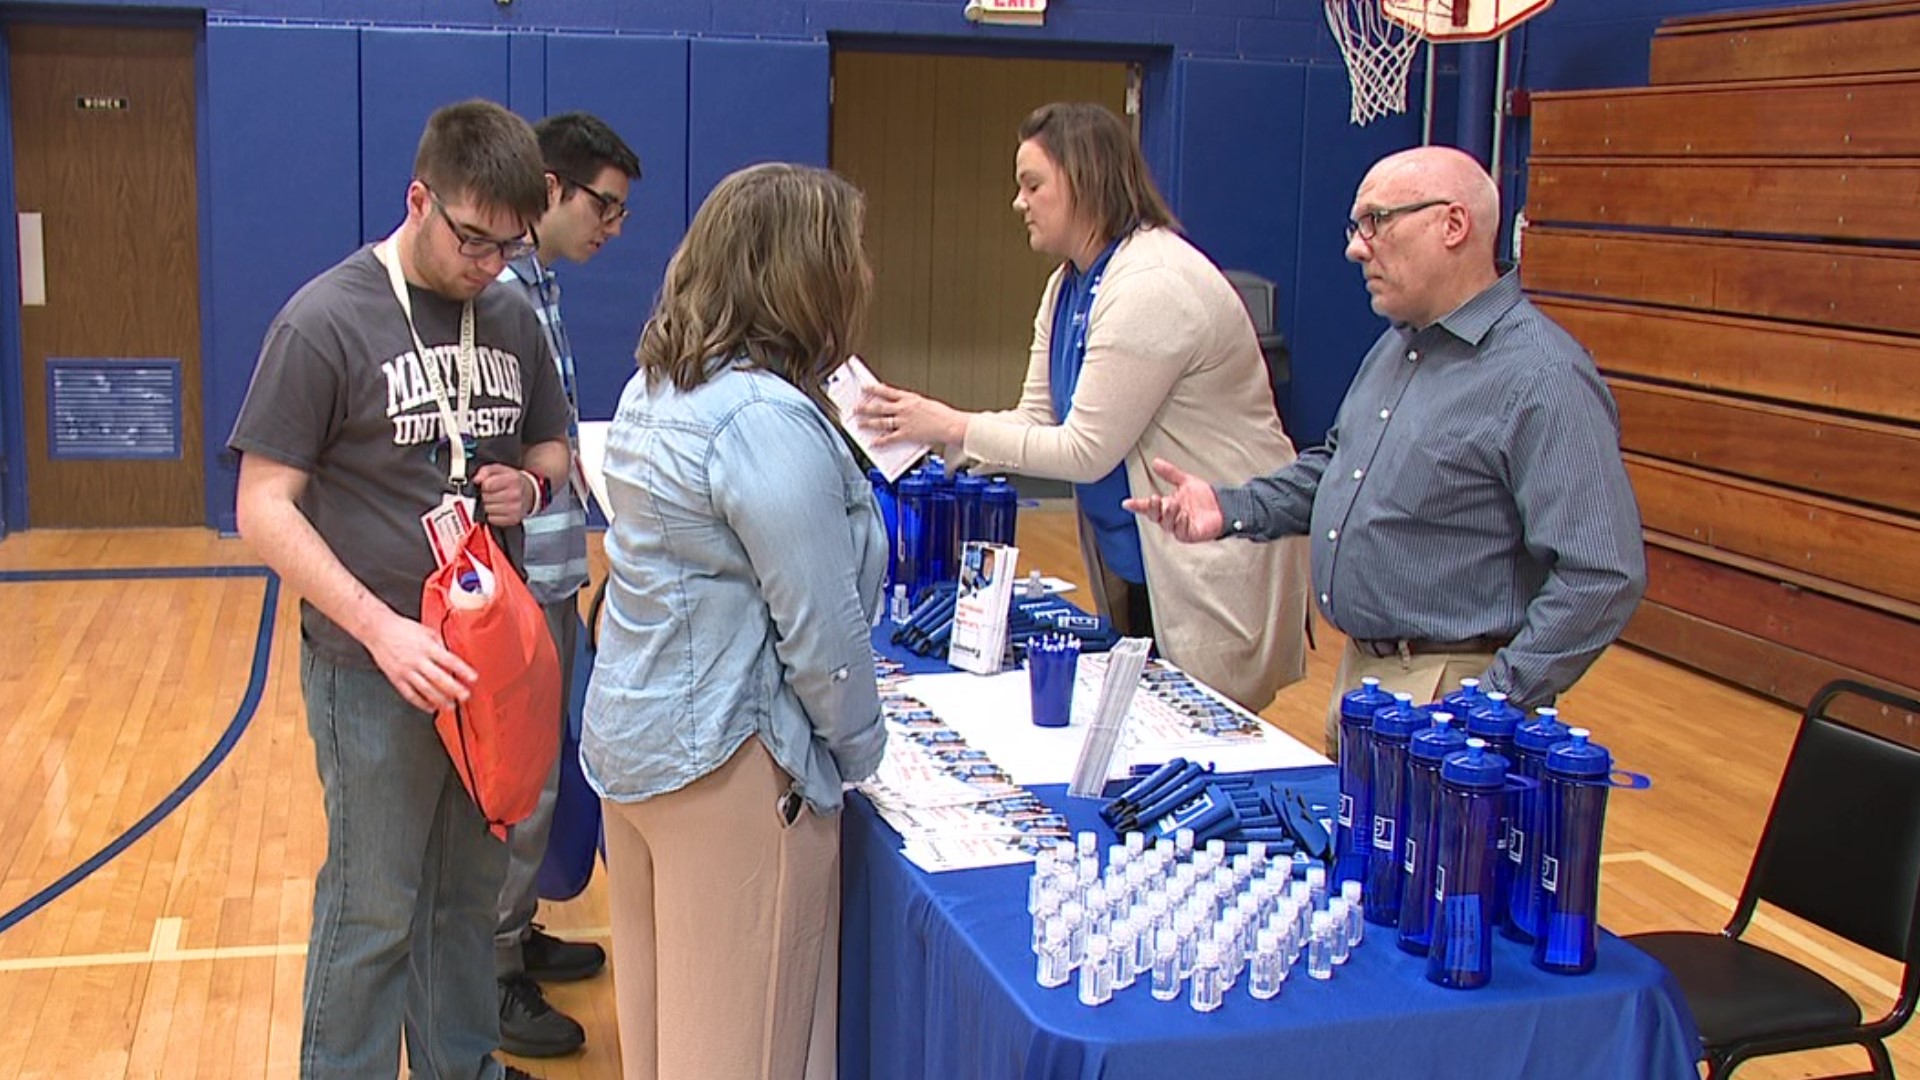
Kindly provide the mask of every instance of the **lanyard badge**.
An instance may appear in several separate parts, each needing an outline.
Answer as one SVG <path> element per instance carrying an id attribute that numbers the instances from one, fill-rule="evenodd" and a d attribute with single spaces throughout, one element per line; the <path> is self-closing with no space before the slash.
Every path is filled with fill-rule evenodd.
<path id="1" fill-rule="evenodd" d="M 471 397 L 477 370 L 473 305 L 471 299 L 463 305 L 456 365 L 455 403 L 451 402 L 439 365 L 430 356 L 413 321 L 409 295 L 392 237 L 374 248 L 375 257 L 385 265 L 391 286 L 404 318 L 426 381 L 433 394 L 449 449 L 449 471 L 446 491 L 437 505 L 419 517 L 437 566 L 445 567 L 455 559 L 475 518 L 475 500 L 469 495 L 468 456 L 465 434 L 470 428 Z"/>

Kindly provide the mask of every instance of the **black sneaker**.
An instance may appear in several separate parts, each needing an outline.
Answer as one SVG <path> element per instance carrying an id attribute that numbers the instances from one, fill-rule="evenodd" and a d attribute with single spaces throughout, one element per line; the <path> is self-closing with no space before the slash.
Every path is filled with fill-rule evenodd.
<path id="1" fill-rule="evenodd" d="M 585 1033 L 580 1024 L 552 1007 L 546 1000 L 537 983 L 523 975 L 498 980 L 500 1041 L 502 1050 L 521 1057 L 546 1058 L 567 1055 L 579 1050 L 585 1043 Z"/>
<path id="2" fill-rule="evenodd" d="M 602 970 L 606 961 L 606 953 L 600 945 L 588 942 L 568 942 L 545 933 L 537 922 L 531 928 L 522 946 L 523 969 L 528 978 L 541 982 L 565 982 L 581 980 L 594 976 Z"/>

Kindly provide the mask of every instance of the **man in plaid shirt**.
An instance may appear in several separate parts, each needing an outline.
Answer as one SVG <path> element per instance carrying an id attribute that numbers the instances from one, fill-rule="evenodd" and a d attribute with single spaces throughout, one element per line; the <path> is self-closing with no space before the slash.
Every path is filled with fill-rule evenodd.
<path id="1" fill-rule="evenodd" d="M 573 112 L 548 117 L 534 126 L 546 168 L 548 207 L 535 228 L 538 250 L 505 266 L 497 281 L 520 289 L 532 304 L 549 339 L 572 413 L 570 478 L 578 478 L 578 403 L 574 359 L 559 307 L 559 288 L 551 268 L 560 258 L 583 264 L 621 232 L 630 184 L 642 175 L 636 155 L 608 125 L 590 114 Z M 539 982 L 579 980 L 596 975 L 605 965 L 605 952 L 598 944 L 564 941 L 547 934 L 532 920 L 537 908 L 536 876 L 545 854 L 557 800 L 558 762 L 533 816 L 513 827 L 509 837 L 510 862 L 499 900 L 496 951 L 502 1049 L 529 1058 L 570 1054 L 585 1045 L 584 1028 L 546 1002 Z M 525 519 L 525 566 L 530 591 L 544 606 L 562 663 L 562 694 L 557 722 L 565 728 L 580 621 L 575 595 L 588 581 L 584 485 L 576 479 L 554 487 L 548 508 Z"/>

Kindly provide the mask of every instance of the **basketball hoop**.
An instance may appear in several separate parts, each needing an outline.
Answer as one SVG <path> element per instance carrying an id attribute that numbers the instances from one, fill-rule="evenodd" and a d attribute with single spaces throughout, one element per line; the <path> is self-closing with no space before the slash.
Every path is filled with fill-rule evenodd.
<path id="1" fill-rule="evenodd" d="M 1327 23 L 1338 45 L 1349 73 L 1351 89 L 1350 121 L 1356 125 L 1364 125 L 1379 117 L 1406 111 L 1406 92 L 1411 63 L 1422 37 L 1405 23 L 1384 17 L 1382 0 L 1324 0 Z"/>
<path id="2" fill-rule="evenodd" d="M 1501 37 L 1523 22 L 1549 7 L 1553 0 L 1379 0 L 1379 5 L 1388 19 L 1430 40 L 1441 43 L 1455 43 L 1488 40 Z"/>
<path id="3" fill-rule="evenodd" d="M 1325 0 L 1327 22 L 1346 62 L 1352 89 L 1351 122 L 1361 126 L 1381 116 L 1406 111 L 1406 90 L 1412 58 L 1422 40 L 1439 43 L 1459 43 L 1499 38 L 1549 6 L 1553 0 Z"/>

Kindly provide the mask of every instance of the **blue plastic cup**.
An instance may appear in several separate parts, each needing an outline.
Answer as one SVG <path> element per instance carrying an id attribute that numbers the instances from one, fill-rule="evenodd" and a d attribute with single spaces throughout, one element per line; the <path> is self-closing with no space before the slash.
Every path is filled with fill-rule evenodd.
<path id="1" fill-rule="evenodd" d="M 1057 728 L 1069 726 L 1080 644 L 1075 638 L 1062 641 L 1037 640 L 1029 646 L 1027 657 L 1030 687 L 1032 721 L 1036 726 Z"/>

